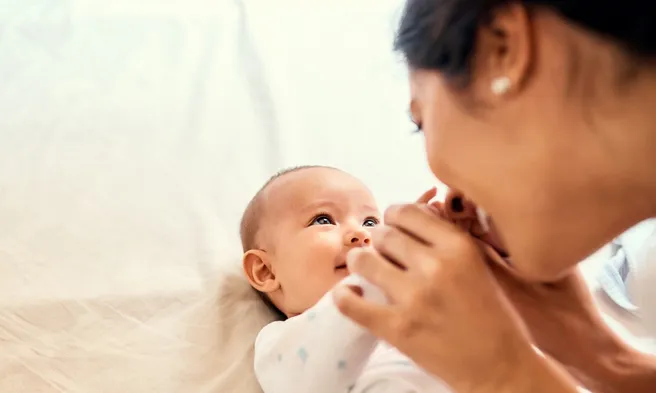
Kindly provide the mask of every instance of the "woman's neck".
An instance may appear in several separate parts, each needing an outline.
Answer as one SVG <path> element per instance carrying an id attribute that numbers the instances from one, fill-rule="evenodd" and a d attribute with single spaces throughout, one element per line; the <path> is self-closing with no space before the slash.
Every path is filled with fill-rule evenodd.
<path id="1" fill-rule="evenodd" d="M 651 69 L 640 73 L 621 90 L 612 101 L 608 100 L 604 103 L 615 108 L 601 108 L 597 128 L 604 139 L 601 148 L 606 155 L 607 173 L 614 178 L 606 179 L 617 192 L 617 197 L 622 199 L 623 210 L 639 221 L 656 216 L 656 107 L 654 103 L 656 99 L 656 69 Z"/>

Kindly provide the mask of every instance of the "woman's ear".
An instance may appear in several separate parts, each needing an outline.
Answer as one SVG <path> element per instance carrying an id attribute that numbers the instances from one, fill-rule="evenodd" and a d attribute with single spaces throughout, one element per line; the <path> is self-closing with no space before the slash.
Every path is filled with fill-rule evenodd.
<path id="1" fill-rule="evenodd" d="M 273 292 L 280 288 L 280 284 L 276 278 L 266 251 L 260 250 L 250 250 L 245 252 L 242 259 L 243 268 L 247 278 L 253 288 L 260 292 L 267 293 Z"/>
<path id="2" fill-rule="evenodd" d="M 493 14 L 489 25 L 485 25 L 478 31 L 474 67 L 475 78 L 484 92 L 498 96 L 521 89 L 533 62 L 533 36 L 530 17 L 524 5 L 512 3 L 496 10 Z"/>

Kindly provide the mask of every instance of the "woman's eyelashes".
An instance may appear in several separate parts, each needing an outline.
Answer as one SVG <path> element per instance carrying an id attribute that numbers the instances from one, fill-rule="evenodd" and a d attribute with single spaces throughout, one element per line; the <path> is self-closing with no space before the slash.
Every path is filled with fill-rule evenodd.
<path id="1" fill-rule="evenodd" d="M 417 133 L 422 132 L 422 125 L 421 121 L 418 121 L 412 113 L 412 111 L 408 111 L 408 115 L 411 122 L 415 125 L 415 129 L 411 132 L 413 133 Z"/>

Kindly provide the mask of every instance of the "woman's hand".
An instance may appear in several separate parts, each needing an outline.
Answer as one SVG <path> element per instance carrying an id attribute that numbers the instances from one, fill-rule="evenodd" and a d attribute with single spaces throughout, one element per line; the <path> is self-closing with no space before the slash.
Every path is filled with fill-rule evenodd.
<path id="1" fill-rule="evenodd" d="M 650 381 L 656 381 L 654 377 L 656 365 L 649 367 L 649 359 L 630 348 L 608 327 L 594 303 L 590 292 L 579 271 L 575 269 L 560 280 L 549 284 L 528 282 L 519 277 L 508 262 L 506 249 L 493 223 L 489 222 L 489 231 L 483 232 L 479 224 L 474 205 L 456 192 L 449 191 L 444 203 L 433 203 L 433 209 L 443 217 L 469 232 L 481 241 L 481 247 L 485 251 L 489 265 L 497 281 L 525 323 L 536 346 L 565 366 L 570 373 L 582 383 L 596 392 L 632 391 L 639 392 L 656 388 Z M 454 205 L 463 207 L 454 212 Z M 456 198 L 464 202 L 452 203 Z"/>
<path id="2" fill-rule="evenodd" d="M 521 321 L 494 278 L 476 241 L 466 232 L 435 214 L 437 208 L 430 208 L 423 203 L 390 207 L 385 214 L 386 225 L 376 230 L 373 236 L 374 248 L 353 250 L 348 257 L 349 268 L 383 290 L 390 301 L 389 305 L 375 304 L 365 300 L 347 288 L 335 289 L 335 300 L 342 313 L 399 349 L 428 371 L 438 376 L 458 392 L 538 392 L 541 388 L 556 387 L 562 391 L 573 386 L 558 373 L 541 361 L 532 348 L 528 334 Z"/>
<path id="3" fill-rule="evenodd" d="M 525 281 L 515 275 L 511 268 L 488 249 L 490 267 L 503 290 L 523 319 L 537 347 L 566 367 L 567 371 L 581 383 L 595 393 L 614 392 L 656 392 L 656 359 L 640 353 L 633 349 L 611 330 L 594 304 L 590 291 L 577 268 L 558 281 L 546 284 Z"/>

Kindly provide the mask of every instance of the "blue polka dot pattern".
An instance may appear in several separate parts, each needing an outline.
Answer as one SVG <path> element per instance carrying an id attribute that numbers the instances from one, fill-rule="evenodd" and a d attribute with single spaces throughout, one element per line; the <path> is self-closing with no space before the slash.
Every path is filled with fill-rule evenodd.
<path id="1" fill-rule="evenodd" d="M 298 351 L 297 353 L 302 362 L 304 363 L 307 361 L 308 355 L 308 354 L 305 348 L 301 347 Z"/>

